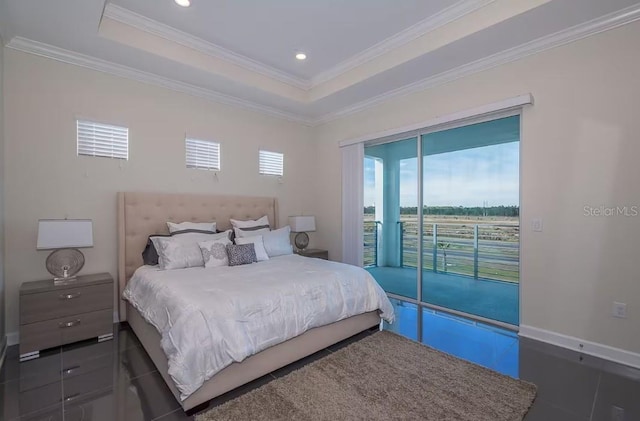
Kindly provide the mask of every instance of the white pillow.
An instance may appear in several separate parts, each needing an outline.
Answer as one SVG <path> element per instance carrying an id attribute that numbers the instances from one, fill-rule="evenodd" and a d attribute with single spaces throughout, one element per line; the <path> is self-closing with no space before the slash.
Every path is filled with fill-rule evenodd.
<path id="1" fill-rule="evenodd" d="M 215 233 L 216 231 L 216 222 L 208 222 L 200 223 L 190 222 L 186 222 L 178 223 L 168 222 L 166 223 L 168 227 L 170 233 L 190 229 L 200 230 L 205 231 L 209 231 Z"/>
<path id="2" fill-rule="evenodd" d="M 228 230 L 220 234 L 196 233 L 186 233 L 175 236 L 167 237 L 154 237 L 152 240 L 158 254 L 158 262 L 161 270 L 178 269 L 192 267 L 204 266 L 204 259 L 198 243 L 207 240 L 228 239 L 232 231 Z"/>
<path id="3" fill-rule="evenodd" d="M 244 238 L 258 236 L 270 232 L 270 228 L 266 226 L 259 226 L 259 228 L 243 229 L 238 228 L 234 228 L 235 238 Z"/>
<path id="4" fill-rule="evenodd" d="M 263 239 L 262 235 L 253 236 L 244 238 L 240 238 L 236 237 L 235 242 L 238 245 L 249 244 L 253 243 L 254 245 L 257 261 L 262 261 L 269 260 L 269 256 L 266 251 L 264 246 Z"/>
<path id="5" fill-rule="evenodd" d="M 266 225 L 269 226 L 269 221 L 267 215 L 266 215 L 256 220 L 248 220 L 244 221 L 240 220 L 230 219 L 230 222 L 234 228 L 249 228 Z"/>
<path id="6" fill-rule="evenodd" d="M 232 244 L 228 238 L 222 238 L 220 239 L 210 240 L 199 242 L 198 244 L 202 253 L 205 268 L 211 267 L 228 266 L 229 262 L 226 247 L 228 244 Z"/>
<path id="7" fill-rule="evenodd" d="M 290 240 L 290 226 L 285 226 L 285 227 L 262 234 L 264 247 L 269 257 L 273 257 L 293 254 L 293 249 Z"/>

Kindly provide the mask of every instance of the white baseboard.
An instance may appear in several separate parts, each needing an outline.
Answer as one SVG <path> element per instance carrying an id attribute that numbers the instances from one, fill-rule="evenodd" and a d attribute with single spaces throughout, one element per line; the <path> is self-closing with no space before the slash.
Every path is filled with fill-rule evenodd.
<path id="1" fill-rule="evenodd" d="M 640 368 L 640 353 L 636 353 L 594 342 L 589 341 L 555 332 L 524 325 L 520 325 L 519 334 L 520 336 L 533 339 L 600 358 L 636 368 Z"/>
<path id="2" fill-rule="evenodd" d="M 17 345 L 19 342 L 19 332 L 11 332 L 7 333 L 7 346 Z"/>

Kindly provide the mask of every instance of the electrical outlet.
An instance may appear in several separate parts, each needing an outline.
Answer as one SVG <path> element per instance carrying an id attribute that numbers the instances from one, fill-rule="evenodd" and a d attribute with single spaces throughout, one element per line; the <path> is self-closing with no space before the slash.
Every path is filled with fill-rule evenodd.
<path id="1" fill-rule="evenodd" d="M 626 303 L 617 302 L 613 302 L 612 313 L 613 317 L 622 318 L 627 318 L 627 307 Z"/>
<path id="2" fill-rule="evenodd" d="M 611 411 L 611 421 L 625 421 L 625 418 L 624 409 L 616 406 L 612 406 Z"/>
<path id="3" fill-rule="evenodd" d="M 534 218 L 532 221 L 532 230 L 536 232 L 542 232 L 543 230 L 543 224 L 542 219 L 538 218 Z"/>

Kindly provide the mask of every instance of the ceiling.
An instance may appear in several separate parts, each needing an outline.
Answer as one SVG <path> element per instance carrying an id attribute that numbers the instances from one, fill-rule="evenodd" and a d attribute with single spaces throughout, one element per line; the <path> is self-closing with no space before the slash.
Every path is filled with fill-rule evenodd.
<path id="1" fill-rule="evenodd" d="M 8 47 L 154 84 L 307 124 L 317 124 L 353 113 L 395 97 L 420 90 L 600 32 L 640 18 L 640 0 L 348 0 L 301 1 L 297 0 L 193 0 L 190 8 L 179 7 L 171 0 L 0 0 L 0 35 Z M 301 50 L 307 54 L 307 60 L 299 61 L 293 56 Z"/>
<path id="2" fill-rule="evenodd" d="M 252 59 L 302 79 L 309 79 L 395 34 L 453 5 L 456 0 L 334 0 L 312 1 L 288 0 L 271 1 L 257 0 L 226 1 L 218 0 L 195 0 L 190 8 L 180 8 L 172 1 L 115 0 L 114 4 Z M 306 52 L 310 58 L 303 62 L 295 59 L 295 52 L 300 50 Z"/>

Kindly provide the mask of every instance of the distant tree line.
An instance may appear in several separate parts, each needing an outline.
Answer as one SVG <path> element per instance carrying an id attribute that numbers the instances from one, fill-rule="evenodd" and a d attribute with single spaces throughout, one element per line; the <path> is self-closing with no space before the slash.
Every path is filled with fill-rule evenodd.
<path id="1" fill-rule="evenodd" d="M 492 216 L 515 217 L 519 217 L 519 206 L 507 206 L 502 205 L 498 206 L 483 207 L 443 206 L 423 206 L 423 215 L 457 216 Z M 400 207 L 400 214 L 407 215 L 417 215 L 417 207 Z M 364 214 L 375 214 L 375 206 L 366 206 L 364 209 Z"/>

